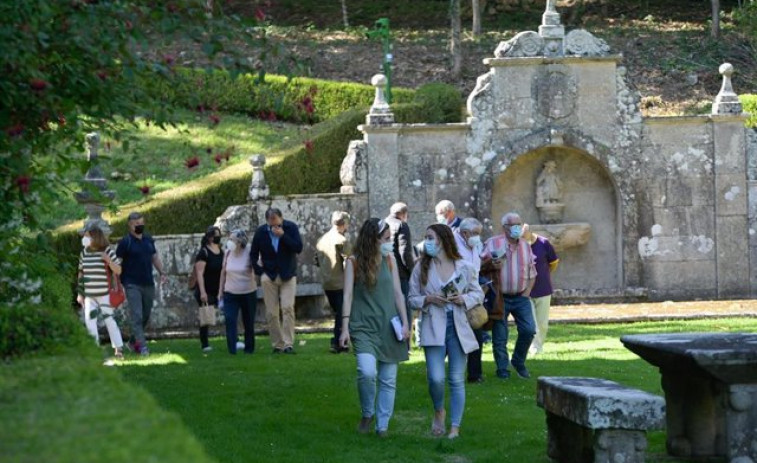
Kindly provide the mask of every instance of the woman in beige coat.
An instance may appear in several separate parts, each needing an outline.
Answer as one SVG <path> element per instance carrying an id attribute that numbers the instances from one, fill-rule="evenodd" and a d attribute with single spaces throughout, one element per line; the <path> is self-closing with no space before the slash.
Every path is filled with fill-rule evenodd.
<path id="1" fill-rule="evenodd" d="M 445 357 L 449 357 L 449 374 L 451 427 L 448 438 L 458 437 L 465 403 L 465 378 L 467 354 L 480 348 L 466 316 L 466 311 L 483 302 L 484 295 L 478 283 L 478 272 L 471 264 L 462 259 L 458 251 L 452 231 L 447 225 L 433 224 L 427 228 L 424 244 L 424 255 L 414 269 L 411 278 L 408 298 L 410 306 L 422 313 L 420 344 L 424 349 L 430 393 L 435 413 L 432 425 L 432 433 L 438 437 L 445 433 L 445 410 L 444 403 L 445 381 Z"/>

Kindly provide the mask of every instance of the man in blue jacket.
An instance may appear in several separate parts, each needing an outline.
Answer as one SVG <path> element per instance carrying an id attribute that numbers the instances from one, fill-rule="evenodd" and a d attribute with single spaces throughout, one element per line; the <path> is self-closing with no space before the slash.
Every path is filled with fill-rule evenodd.
<path id="1" fill-rule="evenodd" d="M 274 354 L 280 353 L 293 354 L 294 335 L 297 256 L 302 250 L 303 246 L 297 224 L 283 219 L 281 209 L 270 208 L 265 212 L 266 224 L 257 228 L 251 244 L 251 261 L 255 272 L 260 278 L 266 310 L 267 322 Z"/>

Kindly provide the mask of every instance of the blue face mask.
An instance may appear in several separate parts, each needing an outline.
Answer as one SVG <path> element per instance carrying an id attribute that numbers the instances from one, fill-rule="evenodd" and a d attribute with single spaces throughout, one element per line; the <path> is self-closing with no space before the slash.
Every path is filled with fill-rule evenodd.
<path id="1" fill-rule="evenodd" d="M 384 242 L 386 243 L 381 243 L 380 248 L 381 255 L 385 257 L 393 253 L 393 243 L 391 242 Z"/>
<path id="2" fill-rule="evenodd" d="M 522 226 L 520 225 L 512 225 L 510 228 L 510 237 L 514 239 L 519 239 L 522 235 Z"/>
<path id="3" fill-rule="evenodd" d="M 439 250 L 437 245 L 435 241 L 433 240 L 428 240 L 428 239 L 424 241 L 424 250 L 427 255 L 431 257 L 436 257 L 438 254 Z"/>

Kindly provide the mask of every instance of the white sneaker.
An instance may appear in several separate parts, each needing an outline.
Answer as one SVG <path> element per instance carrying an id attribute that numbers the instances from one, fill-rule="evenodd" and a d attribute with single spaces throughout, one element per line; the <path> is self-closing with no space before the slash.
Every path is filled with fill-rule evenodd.
<path id="1" fill-rule="evenodd" d="M 245 346 L 245 343 L 238 340 L 236 346 L 237 350 L 244 350 Z"/>
<path id="2" fill-rule="evenodd" d="M 201 349 L 203 350 L 201 351 L 206 352 L 210 352 L 214 349 L 210 346 L 208 346 Z"/>

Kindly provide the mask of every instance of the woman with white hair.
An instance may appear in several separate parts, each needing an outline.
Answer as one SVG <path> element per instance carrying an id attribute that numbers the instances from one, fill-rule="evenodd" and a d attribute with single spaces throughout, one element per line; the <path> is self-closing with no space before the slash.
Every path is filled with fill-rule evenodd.
<path id="1" fill-rule="evenodd" d="M 246 234 L 242 229 L 232 230 L 226 244 L 227 251 L 225 255 L 221 273 L 220 288 L 218 298 L 223 301 L 223 309 L 225 318 L 227 345 L 230 354 L 235 355 L 237 351 L 237 328 L 238 316 L 241 309 L 244 329 L 244 352 L 251 355 L 255 349 L 254 326 L 254 317 L 256 304 L 255 295 L 257 286 L 250 257 L 249 241 Z"/>

